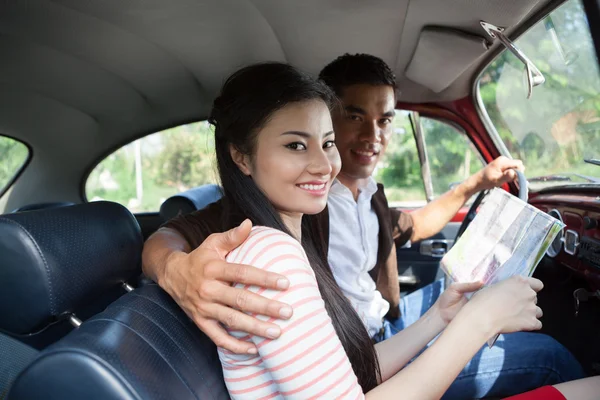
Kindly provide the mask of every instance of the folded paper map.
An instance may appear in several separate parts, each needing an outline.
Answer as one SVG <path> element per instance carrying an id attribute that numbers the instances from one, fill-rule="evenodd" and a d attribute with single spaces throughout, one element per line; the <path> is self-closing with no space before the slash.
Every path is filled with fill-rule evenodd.
<path id="1" fill-rule="evenodd" d="M 475 217 L 463 234 L 441 261 L 441 267 L 454 282 L 467 282 L 482 281 L 486 287 L 515 275 L 531 276 L 539 262 L 558 233 L 565 226 L 562 222 L 537 209 L 503 190 L 495 188 L 491 191 Z M 488 343 L 491 347 L 497 338 L 493 338 Z"/>

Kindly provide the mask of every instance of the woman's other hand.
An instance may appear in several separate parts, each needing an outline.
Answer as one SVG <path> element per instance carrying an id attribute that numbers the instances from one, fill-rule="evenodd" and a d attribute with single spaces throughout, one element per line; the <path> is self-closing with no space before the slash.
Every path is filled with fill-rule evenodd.
<path id="1" fill-rule="evenodd" d="M 476 324 L 483 328 L 490 337 L 498 333 L 509 333 L 521 331 L 541 330 L 542 324 L 539 320 L 543 314 L 541 308 L 537 306 L 537 293 L 543 288 L 543 284 L 539 279 L 515 276 L 499 283 L 483 289 L 474 295 L 468 305 L 463 308 L 468 309 Z"/>
<path id="2" fill-rule="evenodd" d="M 454 318 L 467 302 L 465 294 L 477 291 L 483 286 L 483 282 L 471 282 L 467 283 L 453 283 L 441 294 L 439 298 L 433 306 L 433 308 L 437 308 L 438 314 L 445 325 L 448 325 Z"/>

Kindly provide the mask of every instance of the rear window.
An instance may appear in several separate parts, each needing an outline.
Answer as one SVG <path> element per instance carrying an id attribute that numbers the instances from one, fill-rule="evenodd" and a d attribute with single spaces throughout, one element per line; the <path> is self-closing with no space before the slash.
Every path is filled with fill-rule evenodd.
<path id="1" fill-rule="evenodd" d="M 29 150 L 27 146 L 16 140 L 11 138 L 0 136 L 0 193 L 2 193 L 6 190 L 8 185 L 19 172 L 26 162 L 29 155 Z"/>
<path id="2" fill-rule="evenodd" d="M 121 147 L 99 163 L 90 174 L 86 182 L 85 192 L 88 201 L 108 200 L 122 204 L 134 213 L 145 212 L 157 212 L 164 201 L 170 196 L 204 184 L 218 182 L 215 167 L 214 134 L 209 124 L 204 121 L 179 126 L 152 134 Z"/>

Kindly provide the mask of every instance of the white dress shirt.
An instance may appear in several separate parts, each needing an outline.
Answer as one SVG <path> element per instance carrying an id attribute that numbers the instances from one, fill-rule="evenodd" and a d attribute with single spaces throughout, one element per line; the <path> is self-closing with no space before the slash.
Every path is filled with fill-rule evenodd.
<path id="1" fill-rule="evenodd" d="M 389 304 L 376 288 L 376 284 L 369 274 L 370 270 L 374 268 L 377 262 L 379 226 L 377 217 L 371 205 L 371 200 L 377 189 L 377 184 L 373 178 L 369 178 L 368 184 L 359 189 L 359 198 L 355 201 L 351 191 L 336 179 L 331 188 L 328 199 L 330 233 L 329 238 L 328 261 L 336 281 L 363 321 L 371 337 L 381 330 L 383 317 L 389 310 Z"/>

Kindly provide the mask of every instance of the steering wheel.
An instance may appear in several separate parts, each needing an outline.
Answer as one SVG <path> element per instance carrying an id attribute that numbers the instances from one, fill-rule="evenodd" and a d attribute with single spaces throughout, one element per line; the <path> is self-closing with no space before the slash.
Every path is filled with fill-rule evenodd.
<path id="1" fill-rule="evenodd" d="M 455 239 L 455 243 L 460 238 L 477 214 L 477 210 L 483 200 L 489 192 L 489 190 L 484 190 L 479 193 L 474 201 L 470 207 L 459 229 Z M 528 189 L 527 180 L 524 174 L 518 170 L 514 170 L 517 174 L 519 186 L 519 193 L 518 197 L 522 200 L 526 202 L 528 201 Z"/>

